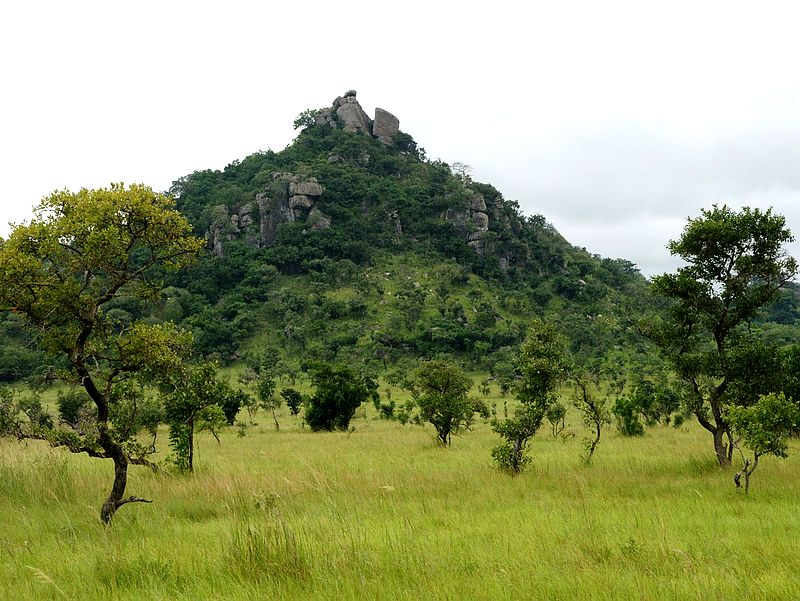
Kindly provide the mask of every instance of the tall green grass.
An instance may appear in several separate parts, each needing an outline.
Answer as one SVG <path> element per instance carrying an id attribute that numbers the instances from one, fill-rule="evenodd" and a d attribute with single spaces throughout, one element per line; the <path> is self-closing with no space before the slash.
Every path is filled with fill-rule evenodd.
<path id="1" fill-rule="evenodd" d="M 152 505 L 133 504 L 120 509 L 111 528 L 102 527 L 96 515 L 111 479 L 111 465 L 35 443 L 0 442 L 0 599 L 794 599 L 799 598 L 800 479 L 798 459 L 765 461 L 755 475 L 749 499 L 715 466 L 709 438 L 699 428 L 657 428 L 638 440 L 607 432 L 591 467 L 580 464 L 580 428 L 572 418 L 577 437 L 563 442 L 543 430 L 532 445 L 532 469 L 515 479 L 493 468 L 488 453 L 497 440 L 486 423 L 455 439 L 449 450 L 437 447 L 432 429 L 360 418 L 353 433 L 311 434 L 287 413 L 281 416 L 281 432 L 275 432 L 265 417 L 242 438 L 233 429 L 223 433 L 221 446 L 209 435 L 200 436 L 197 471 L 192 477 L 131 468 L 129 492 L 155 499 Z"/>

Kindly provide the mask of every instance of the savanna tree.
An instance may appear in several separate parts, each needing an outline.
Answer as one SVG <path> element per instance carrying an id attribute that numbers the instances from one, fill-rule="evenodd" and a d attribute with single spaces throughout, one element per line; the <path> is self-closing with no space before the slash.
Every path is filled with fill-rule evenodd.
<path id="1" fill-rule="evenodd" d="M 721 466 L 729 466 L 734 448 L 727 408 L 754 404 L 760 396 L 779 389 L 780 371 L 775 369 L 776 350 L 757 343 L 747 327 L 797 273 L 797 262 L 785 252 L 784 245 L 794 239 L 783 217 L 766 210 L 746 208 L 736 211 L 726 206 L 714 206 L 709 210 L 703 210 L 700 217 L 689 220 L 680 238 L 669 243 L 670 252 L 686 263 L 674 273 L 657 276 L 653 280 L 653 291 L 673 301 L 663 322 L 648 326 L 647 333 L 660 347 L 685 385 L 685 401 L 687 408 L 712 436 L 715 455 Z"/>
<path id="2" fill-rule="evenodd" d="M 194 466 L 195 432 L 203 430 L 210 430 L 219 443 L 216 431 L 228 423 L 223 407 L 230 404 L 229 398 L 242 398 L 227 383 L 218 376 L 216 364 L 210 363 L 203 363 L 195 366 L 186 366 L 170 375 L 164 402 L 165 417 L 168 425 L 170 442 L 173 452 L 172 461 L 179 470 L 191 472 Z"/>
<path id="3" fill-rule="evenodd" d="M 419 408 L 421 419 L 432 424 L 436 430 L 439 442 L 443 445 L 450 446 L 452 434 L 467 428 L 471 425 L 476 408 L 475 403 L 468 395 L 472 382 L 460 367 L 446 360 L 435 359 L 430 361 L 424 361 L 415 372 L 412 393 Z"/>
<path id="4" fill-rule="evenodd" d="M 535 318 L 530 327 L 528 334 L 521 348 L 517 364 L 518 379 L 515 392 L 519 403 L 513 417 L 501 421 L 497 420 L 493 423 L 493 428 L 504 440 L 492 450 L 492 456 L 499 466 L 515 474 L 520 473 L 529 461 L 526 451 L 527 444 L 539 429 L 549 409 L 555 401 L 554 392 L 557 385 L 565 377 L 566 363 L 566 348 L 553 326 Z"/>
<path id="5" fill-rule="evenodd" d="M 290 411 L 291 415 L 296 416 L 298 415 L 302 406 L 304 399 L 302 393 L 292 388 L 286 388 L 281 391 L 281 395 Z"/>
<path id="6" fill-rule="evenodd" d="M 18 431 L 21 436 L 44 439 L 75 452 L 113 461 L 114 467 L 113 485 L 100 511 L 103 522 L 110 522 L 117 509 L 126 503 L 148 501 L 138 496 L 125 497 L 129 464 L 147 464 L 147 450 L 138 443 L 130 417 L 137 414 L 139 385 L 178 370 L 191 345 L 191 336 L 169 323 L 120 322 L 110 310 L 113 300 L 128 297 L 150 302 L 157 297 L 162 270 L 184 266 L 204 243 L 191 235 L 191 226 L 174 208 L 173 200 L 142 185 L 115 184 L 106 189 L 56 192 L 42 200 L 29 223 L 15 226 L 8 239 L 0 243 L 0 308 L 21 316 L 43 351 L 66 358 L 68 368 L 58 375 L 71 385 L 83 388 L 94 406 L 90 423 L 80 430 L 66 427 L 41 428 L 24 425 Z"/>
<path id="7" fill-rule="evenodd" d="M 282 405 L 282 398 L 276 395 L 276 383 L 274 377 L 266 370 L 261 370 L 255 384 L 257 396 L 260 404 L 265 410 L 271 411 L 275 426 L 276 431 L 280 431 L 280 426 L 275 411 Z"/>
<path id="8" fill-rule="evenodd" d="M 735 435 L 735 446 L 749 451 L 750 456 L 746 457 L 743 452 L 743 468 L 733 477 L 737 487 L 741 487 L 741 478 L 744 477 L 745 494 L 749 493 L 750 477 L 757 467 L 761 456 L 772 455 L 783 458 L 788 457 L 788 439 L 800 433 L 800 407 L 781 392 L 761 396 L 755 404 L 746 407 L 734 406 L 727 408 L 726 417 Z"/>
<path id="9" fill-rule="evenodd" d="M 347 430 L 357 407 L 377 396 L 377 384 L 371 377 L 358 374 L 347 367 L 333 365 L 322 362 L 311 362 L 304 367 L 309 373 L 314 391 L 307 400 L 305 419 L 312 431 L 320 431 Z"/>
<path id="10" fill-rule="evenodd" d="M 591 434 L 583 439 L 584 452 L 581 456 L 582 461 L 587 465 L 591 463 L 594 454 L 600 442 L 603 426 L 611 420 L 605 397 L 601 389 L 598 377 L 594 374 L 588 373 L 583 375 L 572 375 L 572 379 L 576 389 L 576 394 L 574 405 L 580 413 L 584 424 L 591 428 Z"/>

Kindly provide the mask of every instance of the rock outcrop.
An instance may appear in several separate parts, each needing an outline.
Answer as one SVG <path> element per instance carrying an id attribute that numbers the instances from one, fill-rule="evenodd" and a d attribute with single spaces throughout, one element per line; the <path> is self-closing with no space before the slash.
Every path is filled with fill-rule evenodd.
<path id="1" fill-rule="evenodd" d="M 399 120 L 395 116 L 381 108 L 375 108 L 375 117 L 372 128 L 372 135 L 385 144 L 392 144 L 393 138 L 399 131 Z"/>
<path id="2" fill-rule="evenodd" d="M 318 199 L 324 193 L 324 189 L 313 176 L 306 178 L 285 172 L 274 172 L 272 176 L 272 181 L 262 192 L 258 193 L 253 201 L 242 205 L 232 212 L 222 205 L 212 208 L 212 223 L 205 236 L 213 253 L 221 258 L 224 253 L 223 242 L 229 240 L 242 240 L 252 247 L 266 247 L 272 245 L 277 238 L 278 228 L 282 223 L 303 221 L 312 229 L 324 229 L 330 227 L 331 219 L 316 206 Z"/>
<path id="3" fill-rule="evenodd" d="M 325 126 L 336 128 L 340 127 L 349 132 L 360 133 L 373 136 L 385 144 L 392 144 L 394 135 L 399 132 L 399 121 L 397 117 L 384 109 L 376 108 L 374 120 L 370 119 L 356 100 L 356 90 L 350 90 L 342 96 L 337 97 L 333 102 L 331 107 L 320 110 L 315 116 L 314 121 L 316 125 Z"/>
<path id="4" fill-rule="evenodd" d="M 277 239 L 279 226 L 284 223 L 301 222 L 310 230 L 331 228 L 331 218 L 316 205 L 324 192 L 323 186 L 313 177 L 305 177 L 286 172 L 273 172 L 270 181 L 254 199 L 233 209 L 221 205 L 213 208 L 212 223 L 206 234 L 209 246 L 216 255 L 222 256 L 224 251 L 223 242 L 231 240 L 242 240 L 250 246 L 265 247 L 273 245 Z M 462 180 L 462 184 L 448 191 L 448 208 L 441 214 L 441 218 L 455 227 L 464 240 L 476 253 L 483 255 L 493 251 L 489 234 L 490 216 L 499 225 L 504 225 L 504 215 L 500 213 L 497 204 L 493 203 L 490 211 L 483 196 L 469 187 L 469 182 Z M 376 108 L 374 120 L 370 119 L 359 104 L 353 89 L 334 99 L 331 107 L 317 111 L 314 118 L 316 125 L 342 129 L 348 132 L 372 136 L 384 144 L 392 145 L 399 130 L 399 119 L 384 109 Z M 396 244 L 403 236 L 403 229 L 398 210 L 393 210 L 387 216 L 387 232 Z M 362 158 L 346 160 L 334 151 L 327 158 L 328 164 L 356 161 L 357 165 L 367 165 L 370 158 L 366 152 Z M 505 269 L 509 264 L 507 259 L 500 264 Z"/>
<path id="5" fill-rule="evenodd" d="M 339 97 L 334 102 L 334 108 L 337 116 L 345 131 L 353 133 L 362 133 L 372 135 L 372 121 L 363 110 L 356 99 L 354 90 L 351 96 Z"/>
<path id="6" fill-rule="evenodd" d="M 485 238 L 488 231 L 490 222 L 484 197 L 478 193 L 466 188 L 465 192 L 471 194 L 465 201 L 461 200 L 457 201 L 460 206 L 451 206 L 442 214 L 442 218 L 446 221 L 453 224 L 456 229 L 465 236 L 467 244 L 480 255 L 484 255 L 487 250 Z M 463 196 L 459 193 L 457 197 L 463 200 Z"/>

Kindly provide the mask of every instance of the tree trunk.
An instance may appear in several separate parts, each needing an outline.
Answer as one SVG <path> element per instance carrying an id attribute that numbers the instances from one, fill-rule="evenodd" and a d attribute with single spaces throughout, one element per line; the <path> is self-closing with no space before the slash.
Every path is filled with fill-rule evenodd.
<path id="1" fill-rule="evenodd" d="M 272 414 L 275 425 L 276 431 L 278 431 L 280 430 L 279 423 L 276 416 L 274 408 L 272 408 Z"/>
<path id="2" fill-rule="evenodd" d="M 720 466 L 724 468 L 731 467 L 732 459 L 733 444 L 726 445 L 723 440 L 726 433 L 730 439 L 729 429 L 720 416 L 721 412 L 718 407 L 712 404 L 712 410 L 716 416 L 713 424 L 708 420 L 701 410 L 696 410 L 695 415 L 701 426 L 713 435 L 714 452 Z"/>
<path id="3" fill-rule="evenodd" d="M 512 453 L 512 473 L 516 475 L 522 471 L 522 464 L 525 442 L 522 438 L 518 438 L 514 441 Z"/>
<path id="4" fill-rule="evenodd" d="M 726 433 L 726 429 L 717 427 L 712 431 L 715 453 L 720 466 L 725 468 L 731 466 L 731 458 L 729 452 L 729 445 L 724 443 L 723 438 Z"/>
<path id="5" fill-rule="evenodd" d="M 106 524 L 110 523 L 117 509 L 122 505 L 123 497 L 126 487 L 128 462 L 124 454 L 120 452 L 113 457 L 114 463 L 114 482 L 110 493 L 101 510 L 101 519 Z"/>

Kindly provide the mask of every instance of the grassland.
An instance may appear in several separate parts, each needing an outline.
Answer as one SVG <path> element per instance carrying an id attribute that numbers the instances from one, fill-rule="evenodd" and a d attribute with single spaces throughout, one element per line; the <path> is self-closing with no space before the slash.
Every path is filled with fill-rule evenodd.
<path id="1" fill-rule="evenodd" d="M 262 413 L 261 426 L 250 428 L 242 438 L 234 428 L 222 433 L 219 446 L 209 434 L 200 436 L 196 473 L 189 477 L 132 468 L 128 492 L 155 499 L 152 505 L 136 504 L 122 508 L 109 529 L 98 523 L 98 509 L 111 478 L 111 464 L 40 446 L 0 440 L 0 599 L 388 599 L 800 599 L 798 542 L 800 538 L 800 461 L 767 459 L 755 474 L 749 499 L 733 488 L 730 476 L 715 467 L 709 437 L 695 426 L 651 429 L 643 439 L 626 439 L 609 431 L 591 467 L 579 462 L 581 428 L 572 420 L 577 437 L 563 442 L 542 431 L 532 446 L 534 461 L 530 471 L 514 479 L 492 467 L 488 450 L 498 441 L 486 423 L 455 439 L 450 449 L 437 448 L 432 430 L 360 416 L 352 433 L 311 434 L 285 413 L 278 433 Z"/>

